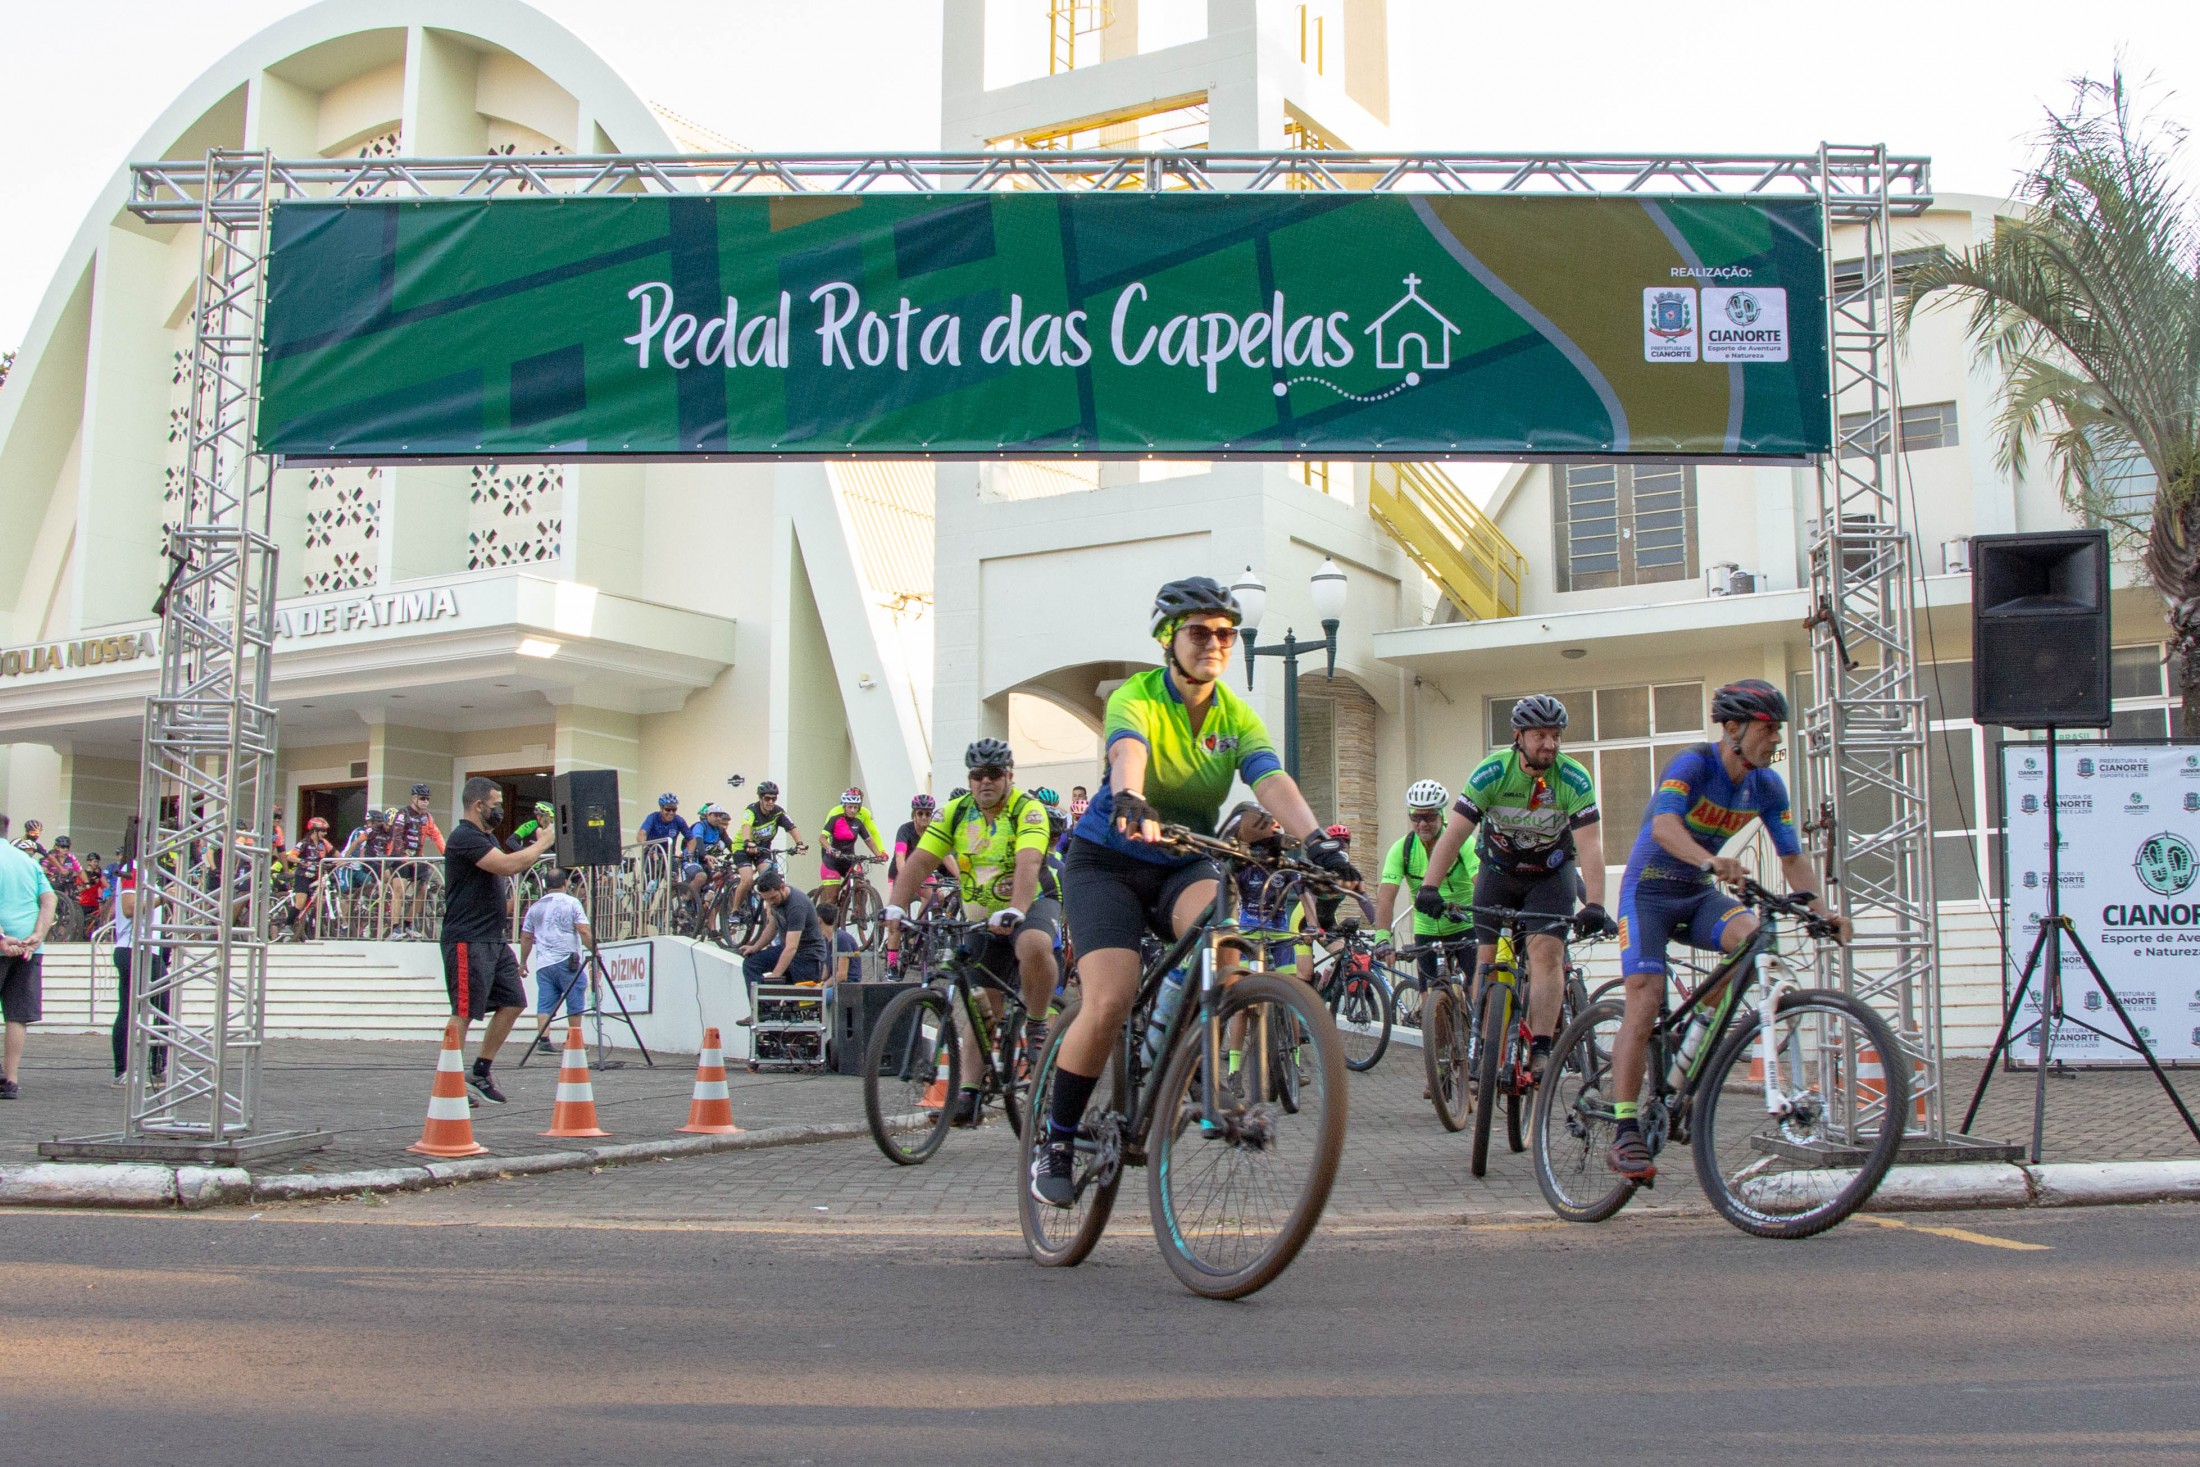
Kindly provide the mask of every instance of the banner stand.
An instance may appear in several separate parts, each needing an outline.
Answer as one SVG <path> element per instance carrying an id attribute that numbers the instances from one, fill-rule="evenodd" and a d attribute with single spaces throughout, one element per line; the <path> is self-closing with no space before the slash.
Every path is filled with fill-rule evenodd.
<path id="1" fill-rule="evenodd" d="M 2022 975 L 2006 1006 L 2004 1017 L 1959 1130 L 1969 1133 L 1998 1062 L 2017 1037 L 2037 1031 L 2039 1053 L 2036 1066 L 2033 1128 L 2028 1160 L 2036 1166 L 2042 1159 L 2047 1082 L 2056 1030 L 2069 1022 L 2143 1058 L 2196 1141 L 2200 1143 L 2200 1126 L 2160 1066 L 2146 1039 L 2078 933 L 2074 923 L 2062 911 L 2060 870 L 2061 822 L 2055 725 L 2046 725 L 2047 910 Z M 2129 1035 L 2128 1042 L 2069 1013 L 2064 1002 L 2062 938 L 2066 937 Z M 2036 971 L 2042 974 L 2040 1015 L 2022 1030 L 2015 1030 Z"/>

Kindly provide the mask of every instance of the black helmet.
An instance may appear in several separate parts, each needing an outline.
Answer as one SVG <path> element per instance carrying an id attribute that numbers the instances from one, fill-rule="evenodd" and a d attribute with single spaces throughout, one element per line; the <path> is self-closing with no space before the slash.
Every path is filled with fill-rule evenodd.
<path id="1" fill-rule="evenodd" d="M 1788 703 L 1779 689 L 1765 680 L 1752 678 L 1740 680 L 1722 687 L 1711 698 L 1711 715 L 1713 722 L 1722 724 L 1730 721 L 1786 723 L 1790 716 Z"/>
<path id="2" fill-rule="evenodd" d="M 986 767 L 1013 768 L 1015 763 L 1013 751 L 1007 742 L 998 738 L 986 737 L 973 742 L 966 748 L 965 763 L 966 770 Z"/>
<path id="3" fill-rule="evenodd" d="M 777 798 L 780 793 L 780 789 L 776 782 L 767 780 L 759 783 L 756 787 L 756 793 L 761 798 Z"/>
<path id="4" fill-rule="evenodd" d="M 66 833 L 56 837 L 53 844 L 56 849 L 67 849 L 72 847 L 72 837 Z"/>
<path id="5" fill-rule="evenodd" d="M 424 782 L 413 784 L 410 793 L 413 797 L 431 797 L 433 792 L 431 786 Z"/>
<path id="6" fill-rule="evenodd" d="M 1198 576 L 1171 581 L 1160 588 L 1154 601 L 1150 625 L 1151 634 L 1159 639 L 1172 631 L 1175 623 L 1190 615 L 1218 614 L 1227 616 L 1233 625 L 1241 624 L 1243 611 L 1234 595 L 1211 577 Z"/>
<path id="7" fill-rule="evenodd" d="M 1542 728 L 1563 730 L 1568 726 L 1569 714 L 1563 703 L 1553 696 L 1540 694 L 1521 698 L 1513 707 L 1510 718 L 1511 725 L 1516 731 L 1534 728 Z"/>

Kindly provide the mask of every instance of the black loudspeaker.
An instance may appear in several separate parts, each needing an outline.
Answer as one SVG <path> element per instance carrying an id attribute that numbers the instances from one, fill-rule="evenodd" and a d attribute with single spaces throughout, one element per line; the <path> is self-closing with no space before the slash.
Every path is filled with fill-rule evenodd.
<path id="1" fill-rule="evenodd" d="M 878 1018 L 893 998 L 917 985 L 903 982 L 851 982 L 838 983 L 833 990 L 835 1003 L 833 1056 L 835 1073 L 845 1075 L 859 1075 Z M 883 1062 L 890 1068 L 898 1068 L 902 1057 L 899 1053 L 888 1053 Z"/>
<path id="2" fill-rule="evenodd" d="M 1972 540 L 1974 721 L 2021 728 L 2109 726 L 2111 719 L 2110 663 L 2109 546 L 2105 530 L 1974 536 Z"/>
<path id="3" fill-rule="evenodd" d="M 556 858 L 562 867 L 616 866 L 621 858 L 622 831 L 616 770 L 580 770 L 554 775 L 553 788 L 556 829 Z"/>

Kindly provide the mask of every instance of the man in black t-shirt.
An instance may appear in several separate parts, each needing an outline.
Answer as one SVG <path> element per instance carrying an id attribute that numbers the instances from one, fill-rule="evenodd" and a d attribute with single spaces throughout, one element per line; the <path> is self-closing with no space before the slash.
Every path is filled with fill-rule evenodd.
<path id="1" fill-rule="evenodd" d="M 815 907 L 807 895 L 793 888 L 779 872 L 767 870 L 758 877 L 754 887 L 764 902 L 772 908 L 777 927 L 745 950 L 742 970 L 750 983 L 821 983 L 832 951 Z"/>
<path id="2" fill-rule="evenodd" d="M 462 1030 L 478 1017 L 489 1021 L 468 1081 L 481 1098 L 501 1105 L 507 1098 L 490 1078 L 492 1061 L 527 1002 L 516 957 L 507 938 L 507 881 L 530 868 L 555 842 L 550 818 L 541 817 L 533 840 L 516 852 L 501 851 L 489 831 L 504 819 L 502 787 L 492 779 L 474 775 L 462 790 L 462 817 L 445 841 L 446 897 L 441 942 L 447 989 Z"/>

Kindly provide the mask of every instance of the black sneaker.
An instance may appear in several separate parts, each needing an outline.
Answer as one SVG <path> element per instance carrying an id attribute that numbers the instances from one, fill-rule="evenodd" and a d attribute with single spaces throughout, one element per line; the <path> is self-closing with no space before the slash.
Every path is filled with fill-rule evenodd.
<path id="1" fill-rule="evenodd" d="M 504 1104 L 507 1100 L 506 1095 L 499 1089 L 488 1071 L 477 1069 L 469 1073 L 469 1083 L 480 1095 L 482 1099 L 494 1104 Z"/>
<path id="2" fill-rule="evenodd" d="M 1551 1049 L 1549 1041 L 1539 1041 L 1532 1045 L 1528 1059 L 1528 1072 L 1531 1085 L 1540 1085 L 1548 1065 Z"/>
<path id="3" fill-rule="evenodd" d="M 19 1082 L 0 1080 L 0 1100 L 13 1100 L 19 1098 L 20 1094 Z"/>
<path id="4" fill-rule="evenodd" d="M 546 1033 L 536 1039 L 534 1046 L 535 1052 L 539 1054 L 552 1055 L 560 1053 L 560 1046 L 554 1044 Z"/>
<path id="5" fill-rule="evenodd" d="M 976 1127 L 981 1123 L 983 1106 L 981 1092 L 971 1089 L 960 1089 L 950 1125 L 960 1128 Z"/>
<path id="6" fill-rule="evenodd" d="M 1067 1209 L 1073 1206 L 1075 1199 L 1074 1176 L 1075 1149 L 1072 1141 L 1052 1138 L 1036 1150 L 1030 1169 L 1030 1191 L 1033 1198 L 1052 1207 Z"/>
<path id="7" fill-rule="evenodd" d="M 1654 1180 L 1657 1168 L 1639 1129 L 1629 1128 L 1618 1131 L 1608 1151 L 1608 1167 L 1632 1183 L 1647 1184 Z"/>

